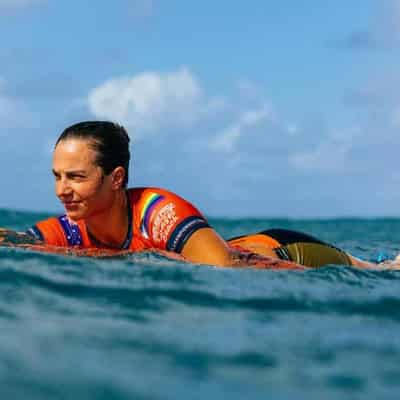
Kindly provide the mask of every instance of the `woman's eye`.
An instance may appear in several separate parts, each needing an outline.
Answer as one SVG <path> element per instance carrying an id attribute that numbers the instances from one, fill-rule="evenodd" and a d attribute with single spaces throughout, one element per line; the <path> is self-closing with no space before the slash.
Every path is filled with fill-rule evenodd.
<path id="1" fill-rule="evenodd" d="M 74 175 L 70 177 L 74 180 L 78 180 L 85 179 L 85 176 L 83 175 Z"/>

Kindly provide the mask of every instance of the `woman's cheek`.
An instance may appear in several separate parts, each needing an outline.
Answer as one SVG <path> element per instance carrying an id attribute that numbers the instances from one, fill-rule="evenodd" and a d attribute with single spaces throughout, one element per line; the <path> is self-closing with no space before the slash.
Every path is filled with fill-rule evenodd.
<path id="1" fill-rule="evenodd" d="M 84 200 L 91 197 L 94 193 L 96 191 L 94 191 L 92 186 L 90 186 L 83 184 L 78 184 L 76 188 L 76 192 L 82 200 Z"/>

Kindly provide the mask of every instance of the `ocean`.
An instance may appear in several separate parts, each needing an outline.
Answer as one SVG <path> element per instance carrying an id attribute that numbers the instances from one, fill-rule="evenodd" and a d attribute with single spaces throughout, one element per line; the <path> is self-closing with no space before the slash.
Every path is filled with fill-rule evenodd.
<path id="1" fill-rule="evenodd" d="M 397 399 L 400 393 L 400 271 L 359 270 L 342 266 L 331 266 L 303 271 L 293 271 L 221 268 L 180 263 L 147 253 L 109 259 L 100 259 L 55 255 L 2 247 L 0 253 L 0 399 L 175 399 L 179 400 L 208 399 Z M 300 230 L 336 245 L 361 258 L 372 260 L 382 251 L 393 258 L 400 250 L 400 219 L 348 219 L 309 220 L 263 219 L 214 219 L 210 222 L 225 238 L 276 227 Z M 45 214 L 0 210 L 0 226 L 23 231 Z"/>

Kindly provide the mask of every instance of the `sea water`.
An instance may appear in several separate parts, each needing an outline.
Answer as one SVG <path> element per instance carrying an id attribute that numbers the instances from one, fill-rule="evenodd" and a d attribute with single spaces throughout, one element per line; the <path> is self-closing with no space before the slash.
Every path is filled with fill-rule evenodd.
<path id="1" fill-rule="evenodd" d="M 185 264 L 146 253 L 111 259 L 96 259 L 37 253 L 20 249 L 0 248 L 0 399 L 263 399 L 398 399 L 400 391 L 400 271 L 364 271 L 342 266 L 331 266 L 305 271 L 283 271 L 223 268 Z M 225 238 L 275 227 L 300 230 L 332 243 L 363 259 L 373 259 L 382 250 L 393 257 L 400 251 L 400 219 L 275 220 L 271 219 L 214 219 L 211 223 Z M 2 210 L 0 214 L 0 226 L 23 231 L 43 215 Z"/>

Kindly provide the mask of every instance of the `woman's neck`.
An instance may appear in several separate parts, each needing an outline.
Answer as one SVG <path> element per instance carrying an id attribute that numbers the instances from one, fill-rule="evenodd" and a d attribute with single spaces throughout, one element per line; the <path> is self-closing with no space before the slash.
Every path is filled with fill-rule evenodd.
<path id="1" fill-rule="evenodd" d="M 86 221 L 86 227 L 90 236 L 94 237 L 95 240 L 107 247 L 121 247 L 124 243 L 129 229 L 128 222 L 128 206 L 127 201 L 128 201 L 126 192 L 123 190 L 117 193 L 111 206 L 102 213 L 87 219 Z"/>

